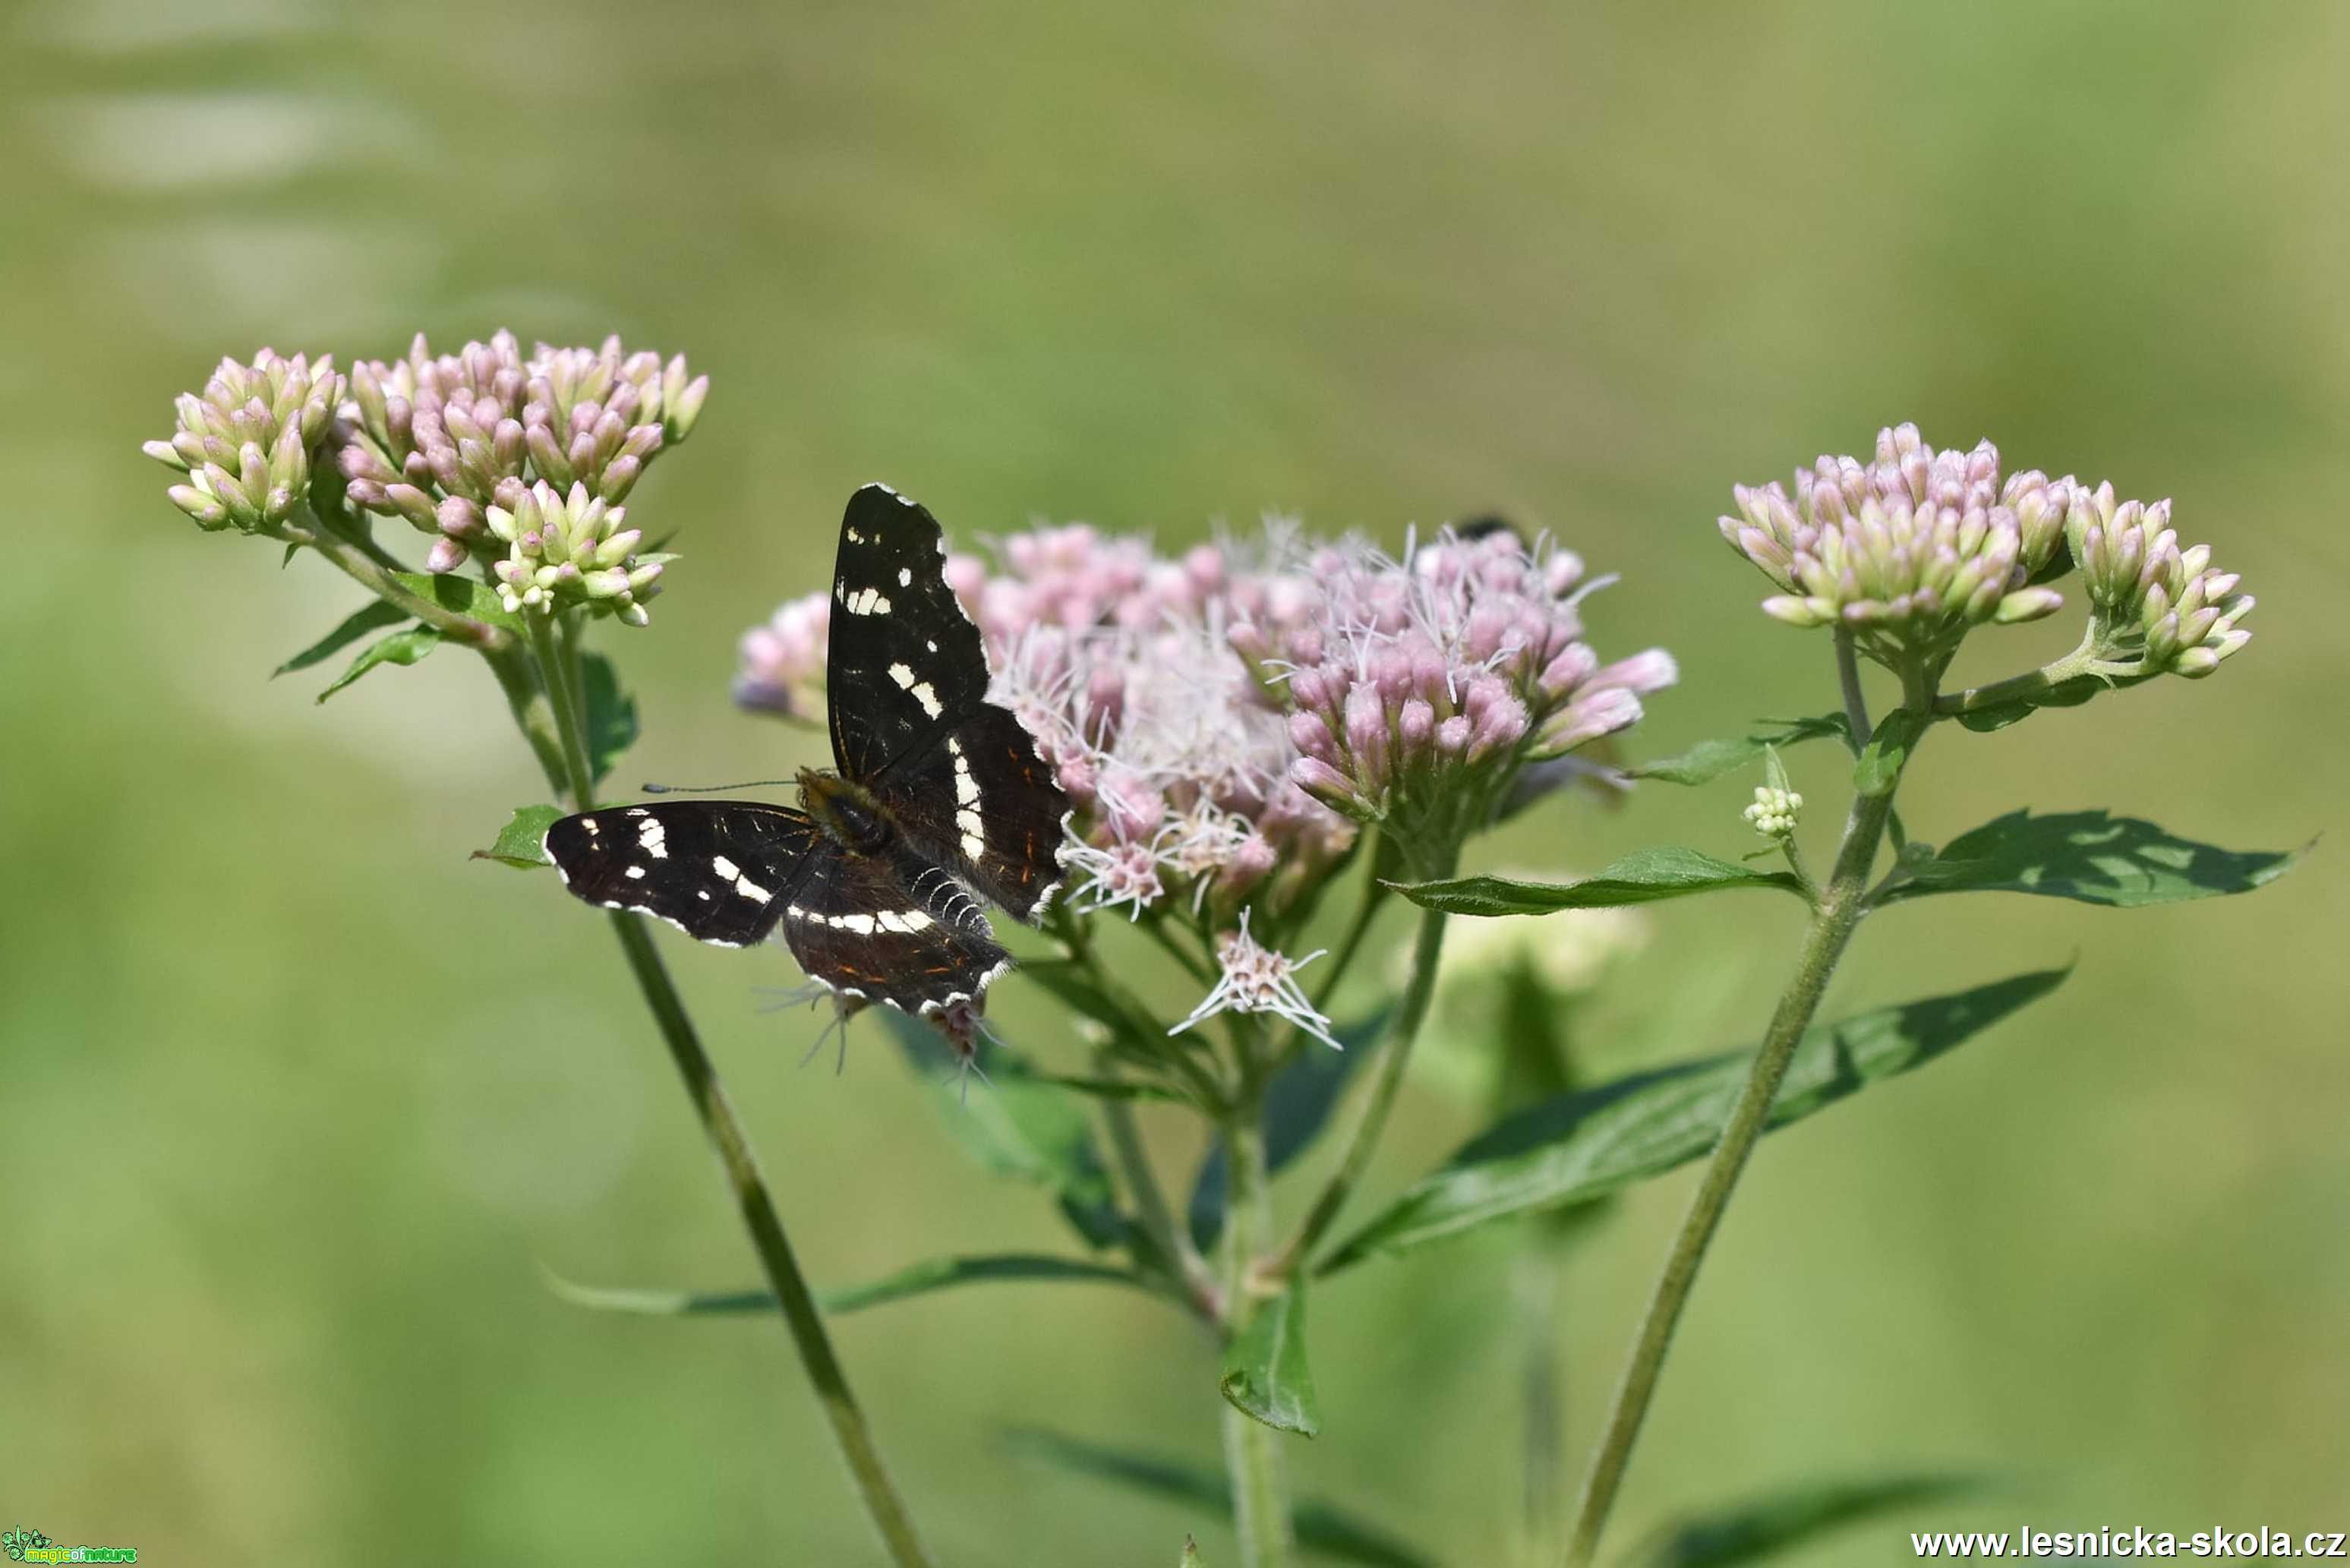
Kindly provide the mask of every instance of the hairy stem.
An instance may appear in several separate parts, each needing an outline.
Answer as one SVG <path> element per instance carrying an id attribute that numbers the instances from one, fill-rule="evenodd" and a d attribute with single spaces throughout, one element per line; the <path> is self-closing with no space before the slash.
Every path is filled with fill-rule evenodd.
<path id="1" fill-rule="evenodd" d="M 1645 1311 L 1586 1481 L 1565 1561 L 1574 1568 L 1590 1563 L 1616 1499 L 1683 1309 L 1745 1164 L 1767 1126 L 1773 1103 L 1839 959 L 1866 908 L 1867 879 L 1893 806 L 1890 788 L 1878 794 L 1855 794 L 1834 866 L 1799 950 L 1794 973 L 1777 1005 L 1743 1089 L 1721 1135 Z"/>
<path id="2" fill-rule="evenodd" d="M 2100 628 L 2094 619 L 2080 644 L 2070 653 L 2034 670 L 1997 681 L 1932 698 L 1932 712 L 1939 717 L 1949 717 L 2046 695 L 2066 682 L 2085 675 L 2101 675 L 2116 678 L 2139 673 L 2137 662 L 2106 659 Z"/>
<path id="3" fill-rule="evenodd" d="M 1130 1103 L 1120 1099 L 1104 1099 L 1100 1107 L 1117 1165 L 1144 1229 L 1163 1255 L 1168 1268 L 1176 1273 L 1187 1303 L 1207 1322 L 1221 1325 L 1225 1306 L 1224 1294 L 1187 1231 L 1177 1220 L 1148 1157 Z"/>
<path id="4" fill-rule="evenodd" d="M 1294 1540 L 1279 1434 L 1227 1403 L 1222 1411 L 1224 1447 L 1243 1568 L 1280 1568 L 1287 1563 Z M 1250 1263 L 1271 1233 L 1272 1217 L 1261 1104 L 1253 1092 L 1223 1125 L 1229 1170 L 1226 1275 L 1228 1332 L 1237 1333 L 1258 1304 L 1249 1296 Z"/>
<path id="5" fill-rule="evenodd" d="M 490 653 L 513 648 L 517 639 L 506 629 L 444 607 L 408 588 L 374 553 L 338 535 L 306 507 L 297 514 L 303 521 L 287 524 L 278 534 L 286 542 L 308 546 L 386 602 L 440 631 L 444 638 Z"/>
<path id="6" fill-rule="evenodd" d="M 1258 1272 L 1266 1280 L 1279 1280 L 1299 1266 L 1327 1231 L 1368 1168 L 1399 1092 L 1411 1051 L 1433 994 L 1446 916 L 1436 909 L 1422 909 L 1409 981 L 1391 1014 L 1368 1096 L 1349 1134 L 1342 1158 L 1294 1234 L 1261 1264 Z M 1440 864 L 1419 869 L 1422 879 L 1439 879 L 1451 874 L 1455 856 L 1447 854 Z"/>
<path id="7" fill-rule="evenodd" d="M 740 1212 L 839 1450 L 892 1563 L 899 1568 L 931 1568 L 931 1560 L 889 1475 L 861 1407 L 850 1389 L 745 1132 L 640 916 L 615 910 L 609 918 L 629 967 L 734 1193 Z M 586 744 L 576 641 L 567 635 L 559 645 L 550 616 L 525 612 L 542 692 L 551 707 L 558 736 L 559 766 L 549 776 L 584 811 L 594 805 L 593 784 Z"/>
<path id="8" fill-rule="evenodd" d="M 1849 629 L 1839 626 L 1835 634 L 1835 648 L 1842 701 L 1848 729 L 1848 742 L 1856 756 L 1866 747 L 1873 728 L 1867 711 L 1865 693 L 1861 684 L 1855 639 Z"/>

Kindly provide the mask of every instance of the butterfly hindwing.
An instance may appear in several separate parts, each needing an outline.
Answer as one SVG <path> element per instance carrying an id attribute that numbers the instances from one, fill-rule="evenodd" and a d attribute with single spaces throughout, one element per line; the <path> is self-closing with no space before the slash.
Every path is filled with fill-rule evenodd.
<path id="1" fill-rule="evenodd" d="M 901 759 L 927 754 L 943 734 L 985 705 L 988 670 L 981 638 L 945 580 L 943 532 L 928 510 L 880 484 L 869 484 L 857 491 L 847 505 L 839 536 L 830 618 L 827 677 L 830 729 L 836 763 L 843 776 L 868 785 Z"/>
<path id="2" fill-rule="evenodd" d="M 757 943 L 772 931 L 812 863 L 814 851 L 828 843 L 804 814 L 759 802 L 720 800 L 612 807 L 560 818 L 548 828 L 547 853 L 572 893 L 592 903 L 650 914 L 675 924 L 699 940 L 733 947 Z"/>
<path id="3" fill-rule="evenodd" d="M 1033 923 L 1062 879 L 1060 859 L 1069 804 L 1029 733 L 1008 709 L 983 702 L 927 753 L 897 763 L 873 785 L 877 794 L 912 836 L 984 896 L 1019 919 Z"/>
<path id="4" fill-rule="evenodd" d="M 909 852 L 877 856 L 857 855 L 827 842 L 812 857 L 807 874 L 784 913 L 784 939 L 806 974 L 841 992 L 919 1014 L 934 1012 L 956 1002 L 976 999 L 1011 965 L 1008 953 L 995 942 L 979 906 L 955 878 Z"/>

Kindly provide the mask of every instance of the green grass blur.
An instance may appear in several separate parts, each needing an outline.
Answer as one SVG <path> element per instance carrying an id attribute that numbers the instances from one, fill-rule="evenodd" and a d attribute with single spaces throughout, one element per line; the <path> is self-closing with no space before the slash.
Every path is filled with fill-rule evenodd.
<path id="1" fill-rule="evenodd" d="M 1751 612 L 1763 585 L 1713 534 L 1730 489 L 1915 418 L 1929 438 L 2160 497 L 2261 596 L 2251 650 L 2209 683 L 2170 682 L 1986 738 L 1938 732 L 1904 800 L 1915 832 L 1939 841 L 2013 805 L 2115 806 L 2239 848 L 2290 846 L 2335 825 L 2346 768 L 2341 438 L 2350 414 L 2345 10 L 2002 0 L 1961 6 L 795 6 L 25 0 L 0 9 L 0 497 L 9 519 L 0 705 L 0 1521 L 170 1563 L 879 1560 L 775 1324 L 615 1320 L 556 1301 L 539 1265 L 597 1282 L 737 1286 L 754 1272 L 708 1156 L 606 936 L 551 887 L 464 857 L 540 788 L 482 672 L 451 653 L 312 706 L 316 679 L 265 676 L 358 600 L 330 570 L 187 524 L 137 449 L 219 355 L 274 347 L 378 356 L 492 330 L 683 348 L 715 384 L 704 425 L 630 504 L 685 552 L 649 632 L 609 635 L 648 720 L 623 776 L 714 782 L 784 770 L 805 744 L 726 704 L 739 630 L 820 578 L 842 499 L 885 476 L 968 536 L 1074 515 L 1177 541 L 1272 506 L 1386 534 L 1494 506 L 1552 526 L 1621 582 L 1592 611 L 1603 652 L 1668 643 L 1686 670 L 1636 740 L 1650 754 L 1770 715 L 1833 706 L 1825 645 Z M 1618 1518 L 1621 1543 L 1682 1511 L 1813 1478 L 1951 1468 L 2012 1477 L 2008 1493 L 1852 1531 L 1806 1561 L 1896 1561 L 1910 1526 L 2350 1527 L 2350 1159 L 2341 848 L 2252 898 L 2132 913 L 1992 897 L 1904 908 L 1866 929 L 1830 1003 L 1846 1011 L 2079 956 L 2074 981 L 2012 1027 L 1765 1146 L 1697 1294 Z M 1192 1528 L 1213 1564 L 1235 1560 L 1221 1526 L 1006 1458 L 1000 1430 L 1028 1423 L 1213 1462 L 1211 1354 L 1144 1297 L 1014 1285 L 931 1297 L 840 1321 L 838 1340 L 928 1536 L 956 1568 L 1166 1563 Z M 1299 1487 L 1358 1505 L 1457 1565 L 1496 1562 L 1516 1511 L 1505 1238 L 1359 1270 L 1314 1308 L 1326 1436 L 1293 1448 Z M 973 1176 L 922 1092 L 868 1030 L 842 1076 L 796 1066 L 812 1023 L 755 1011 L 786 960 L 669 948 L 762 1147 L 812 1273 L 842 1283 L 946 1251 L 1060 1244 L 1033 1194 Z M 1623 984 L 1676 997 L 1677 1037 L 1595 1042 L 1605 1066 L 1751 1039 L 1794 943 L 1792 908 L 1732 897 L 1665 909 Z M 1572 1449 L 1583 1449 L 1691 1178 L 1640 1189 L 1571 1282 L 1563 1309 Z M 1561 802 L 1483 853 L 1487 861 L 1586 868 L 1644 841 L 1742 851 L 1739 782 L 1596 813 Z M 1468 1112 L 1425 1090 L 1409 1097 L 1378 1174 L 1384 1193 L 1472 1130 Z M 2048 656 L 2069 632 L 1986 635 L 1960 673 L 1987 679 Z M 1795 762 L 1814 802 L 1839 799 L 1834 757 Z M 1047 1016 L 1009 985 L 999 1008 L 1015 1038 Z M 1153 1127 L 1170 1166 L 1196 1153 L 1173 1123 Z"/>

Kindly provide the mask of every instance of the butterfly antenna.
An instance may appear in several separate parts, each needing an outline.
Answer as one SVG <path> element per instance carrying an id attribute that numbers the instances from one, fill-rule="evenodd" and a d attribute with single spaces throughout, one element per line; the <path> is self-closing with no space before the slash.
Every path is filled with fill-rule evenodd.
<path id="1" fill-rule="evenodd" d="M 642 783 L 639 787 L 642 793 L 652 794 L 663 794 L 676 793 L 716 793 L 732 790 L 789 785 L 795 780 L 771 779 L 769 780 L 749 781 L 712 786 L 686 786 L 649 782 Z"/>

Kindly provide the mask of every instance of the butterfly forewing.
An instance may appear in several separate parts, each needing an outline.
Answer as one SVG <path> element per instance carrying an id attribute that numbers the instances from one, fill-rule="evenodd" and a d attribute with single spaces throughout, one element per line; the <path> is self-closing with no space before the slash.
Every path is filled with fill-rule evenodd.
<path id="1" fill-rule="evenodd" d="M 675 924 L 699 940 L 736 947 L 757 943 L 771 932 L 811 866 L 811 851 L 827 841 L 804 814 L 763 803 L 721 799 L 616 807 L 561 818 L 550 826 L 546 842 L 548 855 L 574 895 L 606 907 L 644 912 Z"/>
<path id="2" fill-rule="evenodd" d="M 868 484 L 853 494 L 844 517 L 838 543 L 828 639 L 827 681 L 831 736 L 837 765 L 843 776 L 870 785 L 901 759 L 922 755 L 984 703 L 989 676 L 982 639 L 945 580 L 942 531 L 928 510 L 880 484 Z"/>

